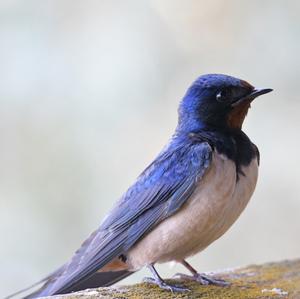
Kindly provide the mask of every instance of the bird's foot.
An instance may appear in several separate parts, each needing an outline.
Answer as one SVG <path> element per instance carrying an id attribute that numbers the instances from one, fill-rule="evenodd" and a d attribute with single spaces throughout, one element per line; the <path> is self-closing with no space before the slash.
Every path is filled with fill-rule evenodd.
<path id="1" fill-rule="evenodd" d="M 189 280 L 196 281 L 203 285 L 213 285 L 220 286 L 224 287 L 230 285 L 230 283 L 223 280 L 214 278 L 211 276 L 200 273 L 197 273 L 193 275 L 188 275 L 180 273 L 178 273 L 174 275 L 176 276 L 174 277 L 185 280 Z"/>
<path id="2" fill-rule="evenodd" d="M 175 285 L 171 285 L 167 284 L 164 280 L 156 280 L 153 278 L 149 277 L 145 277 L 143 280 L 144 282 L 157 285 L 158 286 L 162 289 L 169 291 L 173 292 L 171 293 L 180 292 L 188 292 L 191 291 L 187 288 L 181 286 Z"/>

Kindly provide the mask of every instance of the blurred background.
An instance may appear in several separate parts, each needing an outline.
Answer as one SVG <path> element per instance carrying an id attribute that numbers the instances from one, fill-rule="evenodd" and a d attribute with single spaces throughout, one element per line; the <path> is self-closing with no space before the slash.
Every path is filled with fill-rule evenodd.
<path id="1" fill-rule="evenodd" d="M 299 257 L 300 205 L 299 111 L 300 43 L 299 1 L 255 1 L 223 0 L 201 1 L 147 0 L 108 1 L 50 0 L 42 1 L 0 0 L 0 180 L 0 298 L 40 279 L 66 261 L 83 241 L 99 224 L 106 213 L 137 176 L 152 160 L 168 140 L 176 125 L 178 103 L 190 83 L 200 74 L 216 72 L 230 74 L 247 80 L 258 87 L 273 87 L 274 93 L 257 99 L 249 114 L 243 129 L 259 147 L 261 154 L 260 176 L 255 194 L 246 210 L 228 233 L 202 253 L 189 259 L 200 272 L 276 260 Z M 163 277 L 184 270 L 179 266 L 167 265 L 157 267 Z M 139 282 L 148 272 L 144 269 L 121 283 Z"/>

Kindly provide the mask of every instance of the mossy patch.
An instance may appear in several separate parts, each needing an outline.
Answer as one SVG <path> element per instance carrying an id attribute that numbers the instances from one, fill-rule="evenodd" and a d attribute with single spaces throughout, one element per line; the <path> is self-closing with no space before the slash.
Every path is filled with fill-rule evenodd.
<path id="1" fill-rule="evenodd" d="M 105 298 L 110 299 L 114 298 L 121 299 L 131 299 L 184 298 L 191 299 L 195 298 L 208 299 L 252 299 L 257 298 L 261 299 L 272 298 L 279 298 L 300 299 L 300 260 L 286 261 L 275 263 L 270 263 L 262 265 L 251 265 L 247 267 L 225 272 L 219 272 L 213 276 L 229 281 L 231 285 L 226 287 L 208 286 L 203 286 L 194 282 L 172 279 L 167 282 L 184 286 L 190 289 L 190 292 L 178 293 L 173 293 L 159 289 L 158 287 L 145 283 L 141 283 L 129 286 L 125 286 L 104 288 L 92 289 L 70 294 L 58 296 L 47 297 L 53 299 L 84 299 Z"/>

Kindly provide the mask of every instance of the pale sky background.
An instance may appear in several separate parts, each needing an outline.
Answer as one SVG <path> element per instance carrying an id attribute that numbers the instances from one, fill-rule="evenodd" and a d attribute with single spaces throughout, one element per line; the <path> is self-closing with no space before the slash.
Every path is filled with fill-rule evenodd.
<path id="1" fill-rule="evenodd" d="M 274 92 L 258 99 L 249 113 L 244 129 L 261 151 L 260 175 L 256 191 L 248 207 L 229 232 L 205 251 L 190 259 L 197 269 L 204 271 L 299 257 L 300 205 L 299 111 L 300 41 L 300 1 L 185 0 L 148 0 L 105 1 L 79 0 L 0 0 L 0 237 L 0 297 L 27 286 L 51 272 L 68 259 L 90 232 L 97 228 L 103 217 L 113 204 L 163 147 L 175 128 L 177 119 L 177 105 L 190 83 L 199 75 L 213 72 L 230 74 L 247 80 L 255 86 L 274 88 Z M 169 277 L 183 269 L 179 266 L 162 265 L 157 268 L 163 277 Z M 144 269 L 122 283 L 138 282 L 149 272 Z"/>

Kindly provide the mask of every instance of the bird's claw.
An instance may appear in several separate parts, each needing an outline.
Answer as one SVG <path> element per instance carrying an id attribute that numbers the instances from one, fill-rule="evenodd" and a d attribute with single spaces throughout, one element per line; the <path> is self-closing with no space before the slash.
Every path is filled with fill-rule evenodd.
<path id="1" fill-rule="evenodd" d="M 144 282 L 157 285 L 158 286 L 162 289 L 169 291 L 173 292 L 171 293 L 180 292 L 189 292 L 190 290 L 190 289 L 180 286 L 174 285 L 170 285 L 168 284 L 164 281 L 158 281 L 153 278 L 149 277 L 145 277 L 143 280 L 143 282 Z"/>
<path id="2" fill-rule="evenodd" d="M 216 279 L 210 276 L 204 274 L 198 273 L 194 275 L 189 275 L 180 273 L 176 273 L 174 277 L 175 277 L 178 279 L 189 280 L 196 281 L 203 285 L 213 285 L 220 286 L 224 287 L 230 285 L 230 283 L 225 281 L 221 279 Z"/>

